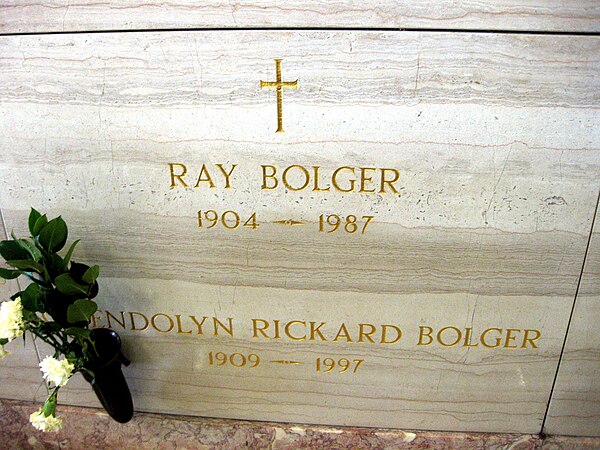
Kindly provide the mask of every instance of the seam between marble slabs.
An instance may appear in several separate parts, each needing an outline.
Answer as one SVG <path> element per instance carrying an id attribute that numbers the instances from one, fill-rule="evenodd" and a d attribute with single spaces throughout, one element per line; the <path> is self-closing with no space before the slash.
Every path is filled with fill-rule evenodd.
<path id="1" fill-rule="evenodd" d="M 588 254 L 592 238 L 600 202 L 600 190 L 598 190 L 596 206 L 592 218 L 586 247 L 583 258 L 581 269 L 578 280 L 565 332 L 565 334 L 558 361 L 548 400 L 547 405 L 542 422 L 540 432 L 540 436 L 545 437 L 545 428 L 553 397 L 560 370 L 561 363 L 569 336 L 569 332 L 576 306 L 580 288 L 588 258 Z"/>

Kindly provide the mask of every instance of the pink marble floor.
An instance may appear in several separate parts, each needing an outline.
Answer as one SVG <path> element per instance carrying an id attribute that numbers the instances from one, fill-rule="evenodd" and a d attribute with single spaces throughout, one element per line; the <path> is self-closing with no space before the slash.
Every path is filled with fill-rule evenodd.
<path id="1" fill-rule="evenodd" d="M 43 449 L 47 448 L 74 449 L 236 449 L 244 448 L 261 449 L 439 449 L 553 449 L 600 449 L 600 438 L 558 437 L 547 437 L 543 439 L 537 436 L 501 434 L 430 432 L 413 432 L 385 429 L 330 427 L 242 421 L 137 413 L 131 422 L 123 425 L 113 421 L 101 410 L 60 405 L 60 413 L 65 420 L 65 427 L 58 433 L 42 433 L 34 429 L 28 422 L 29 414 L 38 409 L 39 405 L 28 402 L 0 399 L 0 449 Z"/>

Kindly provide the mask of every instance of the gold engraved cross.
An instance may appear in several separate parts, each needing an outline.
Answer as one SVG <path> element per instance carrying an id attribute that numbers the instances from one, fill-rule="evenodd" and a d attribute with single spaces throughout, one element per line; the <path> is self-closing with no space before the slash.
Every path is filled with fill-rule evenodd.
<path id="1" fill-rule="evenodd" d="M 276 81 L 273 82 L 260 80 L 260 88 L 275 88 L 277 96 L 277 114 L 278 126 L 276 132 L 279 133 L 284 133 L 283 125 L 282 104 L 283 88 L 289 88 L 298 89 L 298 80 L 291 82 L 286 82 L 282 81 L 281 64 L 282 59 L 275 59 L 276 67 Z"/>

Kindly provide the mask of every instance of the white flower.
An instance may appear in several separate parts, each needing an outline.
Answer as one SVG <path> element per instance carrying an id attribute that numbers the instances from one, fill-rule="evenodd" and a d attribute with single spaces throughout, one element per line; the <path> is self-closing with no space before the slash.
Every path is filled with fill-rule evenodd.
<path id="1" fill-rule="evenodd" d="M 44 416 L 42 409 L 30 414 L 30 421 L 35 428 L 44 432 L 56 432 L 60 430 L 62 426 L 62 419 L 58 418 L 54 415 Z"/>
<path id="2" fill-rule="evenodd" d="M 10 355 L 12 353 L 9 351 L 4 349 L 4 347 L 0 347 L 0 359 L 5 357 L 6 356 Z"/>
<path id="3" fill-rule="evenodd" d="M 68 359 L 58 360 L 51 356 L 47 356 L 39 365 L 43 373 L 43 377 L 49 382 L 50 382 L 56 386 L 64 386 L 73 373 L 74 365 L 67 360 Z"/>
<path id="4" fill-rule="evenodd" d="M 7 339 L 10 341 L 23 334 L 24 326 L 21 301 L 21 298 L 17 298 L 13 301 L 6 301 L 1 303 L 0 310 L 0 338 Z"/>

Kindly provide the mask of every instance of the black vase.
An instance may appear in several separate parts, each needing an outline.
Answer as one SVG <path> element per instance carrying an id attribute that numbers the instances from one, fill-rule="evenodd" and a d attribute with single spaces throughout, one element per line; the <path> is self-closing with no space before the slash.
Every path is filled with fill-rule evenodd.
<path id="1" fill-rule="evenodd" d="M 99 400 L 110 416 L 119 423 L 126 423 L 133 417 L 133 404 L 131 394 L 126 380 L 122 372 L 122 365 L 128 366 L 130 362 L 121 352 L 121 341 L 119 336 L 115 331 L 104 328 L 98 328 L 91 331 L 91 338 L 94 343 L 98 357 L 89 362 L 86 367 L 94 373 L 94 377 L 82 371 L 82 375 L 91 385 Z"/>

